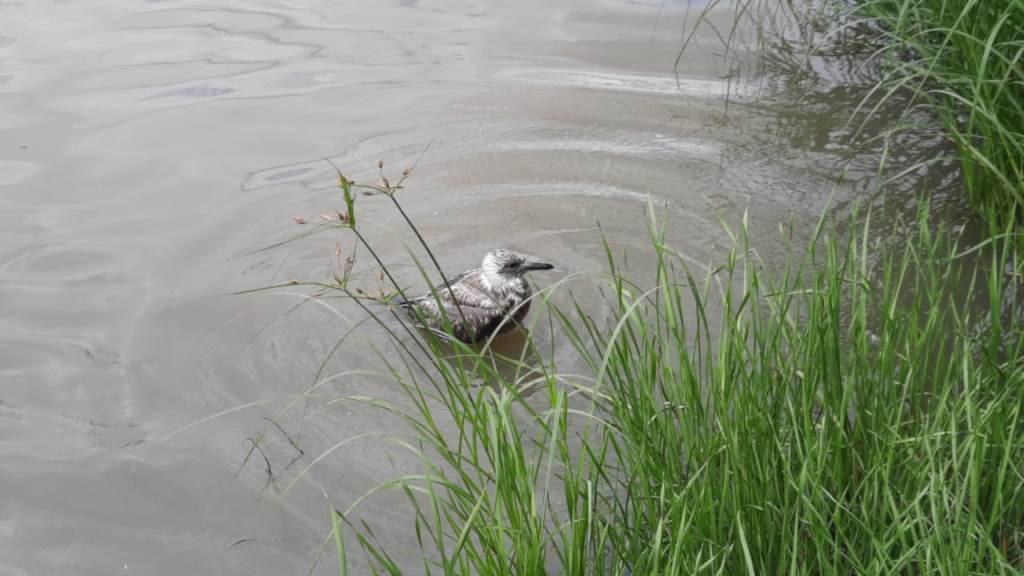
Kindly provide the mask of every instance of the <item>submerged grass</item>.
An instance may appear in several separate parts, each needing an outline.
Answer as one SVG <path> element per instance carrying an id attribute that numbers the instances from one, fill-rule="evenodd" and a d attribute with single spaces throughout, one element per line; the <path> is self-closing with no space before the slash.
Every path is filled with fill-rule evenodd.
<path id="1" fill-rule="evenodd" d="M 633 282 L 609 251 L 609 315 L 597 318 L 577 304 L 554 306 L 551 289 L 538 294 L 536 306 L 585 370 L 561 373 L 553 355 L 545 359 L 530 341 L 515 373 L 499 369 L 487 348 L 443 343 L 431 333 L 392 333 L 398 355 L 382 360 L 405 401 L 389 403 L 366 397 L 338 397 L 335 403 L 354 403 L 399 417 L 406 430 L 387 435 L 392 445 L 417 455 L 420 471 L 390 480 L 330 514 L 341 574 L 352 554 L 344 539 L 356 542 L 375 573 L 502 574 L 824 574 L 879 573 L 1012 574 L 1024 569 L 1024 355 L 1020 316 L 1024 266 L 1006 240 L 968 249 L 932 226 L 923 207 L 914 237 L 902 247 L 887 246 L 866 216 L 854 231 L 841 234 L 823 220 L 810 244 L 769 272 L 741 228 L 721 265 L 697 278 L 667 242 L 652 214 L 649 226 L 656 276 L 650 286 Z M 419 551 L 393 550 L 379 542 L 359 506 L 379 490 L 396 490 L 406 495 Z"/>

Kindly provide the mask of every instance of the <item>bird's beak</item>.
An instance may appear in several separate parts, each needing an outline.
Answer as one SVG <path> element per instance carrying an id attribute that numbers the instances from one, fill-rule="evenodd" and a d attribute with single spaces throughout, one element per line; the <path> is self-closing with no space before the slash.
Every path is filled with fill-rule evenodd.
<path id="1" fill-rule="evenodd" d="M 521 267 L 524 271 L 545 270 L 550 270 L 554 268 L 552 264 L 543 262 L 527 261 Z"/>

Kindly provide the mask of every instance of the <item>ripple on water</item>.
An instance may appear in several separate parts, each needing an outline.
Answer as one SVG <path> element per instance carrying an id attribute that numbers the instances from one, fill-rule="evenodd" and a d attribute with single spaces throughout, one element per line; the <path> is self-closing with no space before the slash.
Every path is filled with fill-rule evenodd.
<path id="1" fill-rule="evenodd" d="M 494 143 L 490 149 L 505 151 L 527 151 L 531 150 L 550 151 L 586 152 L 610 154 L 650 159 L 676 160 L 681 157 L 698 158 L 712 160 L 717 159 L 722 153 L 721 147 L 716 143 L 693 139 L 677 138 L 660 134 L 622 133 L 603 138 L 533 139 L 505 140 Z"/>
<path id="2" fill-rule="evenodd" d="M 59 283 L 103 276 L 103 270 L 112 271 L 118 268 L 118 263 L 123 257 L 115 251 L 75 245 L 51 245 L 30 251 L 19 257 L 0 264 L 0 279 L 14 282 Z"/>
<path id="3" fill-rule="evenodd" d="M 643 202 L 652 201 L 658 205 L 668 205 L 669 201 L 652 194 L 600 182 L 540 182 L 533 183 L 490 185 L 483 187 L 471 187 L 453 193 L 460 198 L 468 198 L 484 196 L 513 197 L 590 197 L 609 198 L 634 202 Z"/>
<path id="4" fill-rule="evenodd" d="M 325 183 L 336 183 L 332 163 L 342 169 L 347 177 L 360 181 L 376 178 L 377 168 L 373 164 L 379 159 L 386 158 L 389 164 L 398 163 L 403 166 L 410 164 L 431 144 L 431 140 L 423 140 L 424 134 L 402 131 L 377 136 L 358 142 L 348 149 L 331 155 L 278 166 L 269 167 L 248 173 L 241 184 L 241 190 L 248 191 L 288 184 L 300 184 L 306 188 L 314 189 L 323 187 Z M 438 145 L 432 147 L 433 162 L 445 156 Z M 445 149 L 449 155 L 453 153 L 451 145 Z"/>
<path id="5" fill-rule="evenodd" d="M 704 77 L 675 77 L 667 75 L 644 75 L 582 69 L 535 67 L 512 67 L 500 71 L 494 76 L 498 79 L 560 87 L 576 87 L 588 89 L 631 92 L 654 95 L 684 96 L 703 99 L 719 99 L 728 94 L 732 97 L 748 97 L 754 95 L 756 87 L 743 84 L 736 84 Z"/>

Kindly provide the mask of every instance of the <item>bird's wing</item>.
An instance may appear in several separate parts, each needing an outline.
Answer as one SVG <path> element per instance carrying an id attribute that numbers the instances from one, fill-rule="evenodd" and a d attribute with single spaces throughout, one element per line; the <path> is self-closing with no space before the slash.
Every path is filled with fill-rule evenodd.
<path id="1" fill-rule="evenodd" d="M 497 309 L 501 306 L 492 296 L 482 278 L 482 271 L 476 269 L 465 272 L 454 278 L 450 279 L 447 285 L 443 283 L 434 287 L 433 291 L 416 299 L 417 303 L 421 305 L 435 303 L 438 298 L 447 307 L 452 307 L 457 303 L 459 307 L 465 307 L 487 309 Z"/>
<path id="2" fill-rule="evenodd" d="M 417 299 L 416 304 L 424 314 L 425 318 L 433 331 L 442 327 L 444 323 L 441 307 L 443 307 L 456 337 L 464 341 L 480 334 L 486 333 L 503 320 L 505 311 L 491 294 L 481 277 L 483 272 L 476 270 L 471 270 L 449 281 L 448 285 L 442 285 L 434 289 L 436 294 L 427 294 Z"/>
<path id="3" fill-rule="evenodd" d="M 495 307 L 486 307 L 472 306 L 461 302 L 458 309 L 449 302 L 444 304 L 444 314 L 439 308 L 436 300 L 431 299 L 417 303 L 417 307 L 422 314 L 423 323 L 417 322 L 421 327 L 429 330 L 445 339 L 450 341 L 452 334 L 457 339 L 465 342 L 475 340 L 479 334 L 487 334 L 501 324 L 505 316 L 502 309 Z"/>

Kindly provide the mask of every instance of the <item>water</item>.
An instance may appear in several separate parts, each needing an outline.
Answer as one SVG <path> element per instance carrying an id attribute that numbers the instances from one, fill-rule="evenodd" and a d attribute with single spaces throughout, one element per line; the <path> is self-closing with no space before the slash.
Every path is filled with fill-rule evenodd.
<path id="1" fill-rule="evenodd" d="M 660 209 L 674 243 L 697 268 L 727 242 L 718 218 L 736 223 L 745 208 L 767 258 L 783 250 L 773 234 L 782 222 L 810 223 L 830 201 L 841 208 L 876 189 L 877 146 L 850 147 L 845 120 L 864 90 L 856 66 L 768 68 L 749 76 L 729 75 L 748 54 L 741 43 L 725 58 L 710 28 L 702 28 L 675 76 L 672 70 L 686 17 L 686 2 L 518 2 L 514 3 L 311 0 L 307 2 L 36 0 L 0 4 L 0 301 L 0 574 L 123 574 L 305 573 L 319 554 L 328 524 L 326 495 L 343 507 L 412 460 L 370 438 L 338 448 L 286 495 L 283 486 L 316 455 L 358 432 L 391 430 L 394 424 L 358 406 L 310 407 L 307 424 L 287 429 L 304 456 L 264 418 L 278 413 L 285 399 L 308 388 L 333 344 L 359 318 L 352 307 L 302 306 L 297 295 L 223 296 L 228 292 L 302 278 L 323 279 L 334 261 L 335 241 L 346 255 L 354 242 L 344 234 L 327 234 L 265 252 L 251 252 L 304 230 L 291 217 L 315 219 L 340 207 L 327 156 L 358 181 L 374 180 L 378 158 L 395 174 L 423 155 L 402 201 L 452 271 L 473 265 L 486 250 L 500 244 L 542 255 L 566 272 L 599 272 L 604 262 L 597 221 L 616 249 L 642 250 L 642 208 L 649 197 Z M 359 198 L 365 229 L 389 260 L 405 260 L 402 242 L 413 242 L 384 198 Z M 382 495 L 363 508 L 384 541 L 409 550 L 408 518 L 392 497 Z M 368 325 L 330 362 L 330 372 L 373 365 L 366 343 L 380 334 Z M 332 382 L 334 391 L 396 397 L 380 378 L 350 376 Z M 939 190 L 956 187 L 949 171 L 921 172 Z M 904 164 L 932 153 L 936 143 L 901 150 Z M 265 447 L 243 464 L 253 436 L 262 432 Z M 725 26 L 733 15 L 721 10 L 710 17 Z M 838 167 L 848 163 L 850 173 L 837 185 Z"/>

